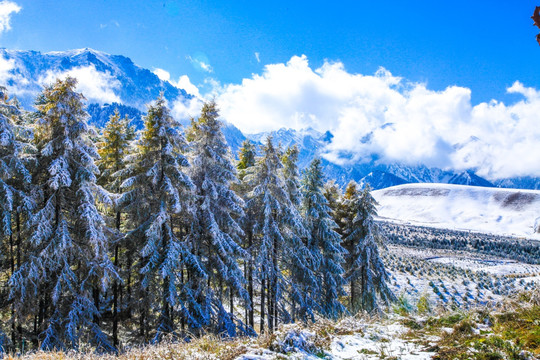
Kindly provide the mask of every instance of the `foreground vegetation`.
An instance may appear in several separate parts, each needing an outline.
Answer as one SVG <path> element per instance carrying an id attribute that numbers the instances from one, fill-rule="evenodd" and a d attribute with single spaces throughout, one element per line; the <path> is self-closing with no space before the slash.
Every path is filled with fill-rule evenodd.
<path id="1" fill-rule="evenodd" d="M 427 351 L 436 352 L 434 358 L 443 360 L 458 359 L 476 359 L 480 360 L 497 359 L 525 359 L 540 358 L 540 292 L 533 293 L 523 293 L 513 298 L 505 300 L 495 308 L 479 308 L 465 312 L 449 312 L 419 320 L 412 317 L 406 317 L 401 321 L 410 329 L 403 337 L 424 344 Z"/>
<path id="2" fill-rule="evenodd" d="M 540 359 L 540 291 L 523 293 L 506 299 L 494 307 L 480 307 L 466 311 L 447 311 L 442 308 L 433 309 L 422 297 L 412 304 L 402 297 L 387 313 L 374 317 L 359 315 L 334 321 L 321 318 L 312 323 L 281 325 L 276 332 L 253 338 L 226 339 L 213 335 L 206 335 L 188 342 L 175 342 L 165 341 L 159 344 L 142 347 L 126 348 L 118 355 L 87 352 L 34 352 L 22 356 L 10 355 L 10 359 L 44 360 L 49 359 L 111 360 L 182 359 L 217 359 L 224 360 L 256 358 L 263 359 L 347 358 L 339 349 L 341 343 L 351 339 L 358 340 L 354 358 L 365 359 L 399 359 L 406 355 L 415 358 L 492 360 L 499 359 Z M 393 346 L 397 340 L 401 346 Z"/>

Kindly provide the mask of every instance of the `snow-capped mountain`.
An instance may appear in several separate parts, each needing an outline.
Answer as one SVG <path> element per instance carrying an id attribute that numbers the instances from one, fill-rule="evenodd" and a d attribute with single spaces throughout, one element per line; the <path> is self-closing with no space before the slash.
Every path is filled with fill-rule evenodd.
<path id="1" fill-rule="evenodd" d="M 407 184 L 374 191 L 373 195 L 379 204 L 378 214 L 381 219 L 416 225 L 461 230 L 468 230 L 501 235 L 522 236 L 536 239 L 540 239 L 540 234 L 537 228 L 540 223 L 540 190 L 524 190 L 444 184 L 425 184 Z"/>
<path id="2" fill-rule="evenodd" d="M 332 138 L 332 134 L 328 132 L 322 133 L 310 128 L 300 131 L 282 128 L 276 131 L 245 135 L 252 141 L 259 144 L 263 143 L 267 136 L 271 136 L 276 144 L 280 144 L 284 148 L 296 144 L 299 149 L 299 167 L 304 169 L 315 156 L 323 157 L 323 164 L 327 177 L 334 179 L 342 186 L 352 179 L 363 185 L 369 183 L 372 188 L 377 189 L 408 183 L 444 183 L 491 187 L 495 186 L 487 180 L 477 175 L 471 170 L 457 172 L 444 170 L 436 168 L 429 168 L 423 165 L 409 166 L 401 164 L 385 164 L 374 161 L 349 165 L 340 165 L 329 162 L 323 156 L 325 147 Z M 238 150 L 233 147 L 233 152 Z M 532 178 L 530 183 L 534 184 Z"/>
<path id="3" fill-rule="evenodd" d="M 101 128 L 117 108 L 121 116 L 128 115 L 139 129 L 143 127 L 142 119 L 146 110 L 145 105 L 154 100 L 162 93 L 171 104 L 177 101 L 189 101 L 192 96 L 168 82 L 162 80 L 154 73 L 135 64 L 127 57 L 120 55 L 113 55 L 87 48 L 68 51 L 43 53 L 35 51 L 11 50 L 0 48 L 0 82 L 7 86 L 11 95 L 16 95 L 24 108 L 31 110 L 36 97 L 46 85 L 50 84 L 59 76 L 67 74 L 77 77 L 81 86 L 80 90 L 87 98 L 89 104 L 87 109 L 91 116 L 90 122 Z M 322 133 L 311 128 L 301 130 L 285 129 L 255 134 L 244 134 L 231 123 L 226 122 L 223 131 L 233 153 L 237 154 L 242 143 L 246 138 L 260 145 L 269 135 L 284 148 L 296 144 L 300 150 L 299 165 L 301 169 L 306 168 L 315 156 L 321 157 L 327 179 L 334 179 L 343 186 L 352 179 L 362 184 L 369 183 L 374 190 L 406 183 L 448 183 L 481 186 L 490 186 L 533 189 L 540 189 L 540 178 L 530 177 L 497 180 L 493 184 L 470 170 L 464 171 L 447 171 L 422 165 L 386 164 L 372 160 L 368 162 L 343 165 L 333 163 L 324 158 L 324 148 L 333 140 L 333 134 L 329 131 Z"/>
<path id="4" fill-rule="evenodd" d="M 472 171 L 469 170 L 453 175 L 448 181 L 449 184 L 464 185 L 469 185 L 489 187 L 495 187 L 492 183 L 478 176 Z"/>
<path id="5" fill-rule="evenodd" d="M 11 94 L 15 94 L 25 108 L 31 108 L 36 95 L 41 91 L 43 87 L 52 83 L 57 77 L 67 73 L 78 78 L 89 102 L 108 103 L 117 102 L 144 111 L 146 104 L 158 97 L 161 92 L 168 101 L 175 101 L 179 96 L 190 97 L 184 90 L 179 89 L 168 82 L 160 80 L 158 76 L 151 71 L 134 64 L 132 60 L 122 55 L 113 55 L 87 48 L 68 51 L 42 53 L 35 51 L 8 50 L 0 47 L 0 77 L 6 84 Z"/>

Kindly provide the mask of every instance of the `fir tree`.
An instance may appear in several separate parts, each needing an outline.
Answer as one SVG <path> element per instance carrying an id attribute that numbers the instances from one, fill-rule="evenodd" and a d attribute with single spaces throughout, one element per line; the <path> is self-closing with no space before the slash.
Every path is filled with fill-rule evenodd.
<path id="1" fill-rule="evenodd" d="M 237 324 L 234 315 L 234 297 L 241 299 L 246 307 L 250 307 L 249 298 L 244 286 L 245 280 L 239 265 L 238 261 L 246 258 L 246 253 L 240 246 L 243 232 L 237 220 L 244 215 L 243 208 L 244 203 L 229 186 L 237 181 L 235 168 L 232 163 L 229 149 L 221 129 L 223 125 L 219 119 L 215 101 L 203 104 L 200 117 L 192 123 L 187 133 L 192 150 L 190 154 L 191 162 L 190 175 L 196 187 L 196 197 L 195 216 L 191 237 L 195 248 L 202 260 L 209 278 L 203 294 L 214 309 L 208 309 L 208 318 L 215 313 L 214 327 L 216 332 L 235 337 Z M 228 286 L 229 311 L 225 311 L 224 298 L 224 286 Z"/>
<path id="2" fill-rule="evenodd" d="M 118 173 L 127 166 L 125 158 L 129 155 L 131 143 L 135 136 L 135 131 L 128 118 L 121 119 L 117 109 L 110 117 L 103 130 L 98 145 L 98 152 L 101 158 L 97 163 L 100 171 L 100 176 L 97 182 L 109 191 L 119 194 L 122 192 L 121 185 L 124 179 Z M 113 219 L 115 232 L 112 236 L 114 237 L 114 264 L 118 271 L 121 272 L 120 255 L 120 242 L 123 236 L 121 229 L 121 213 L 120 209 L 114 209 L 110 214 Z M 119 293 L 121 291 L 119 281 L 115 281 L 113 285 L 113 303 L 112 307 L 113 317 L 113 327 L 112 332 L 113 344 L 116 348 L 119 343 L 118 337 Z M 131 265 L 128 258 L 127 265 L 129 269 Z"/>
<path id="3" fill-rule="evenodd" d="M 282 165 L 279 152 L 274 146 L 269 136 L 263 149 L 263 156 L 258 160 L 252 173 L 246 177 L 252 187 L 247 205 L 252 217 L 252 228 L 254 236 L 253 251 L 255 266 L 258 270 L 257 276 L 260 283 L 261 331 L 265 328 L 265 316 L 268 315 L 268 328 L 271 332 L 277 325 L 279 320 L 287 322 L 291 320 L 290 313 L 283 300 L 285 292 L 289 286 L 288 280 L 282 272 L 293 263 L 300 265 L 304 264 L 306 253 L 301 237 L 305 232 L 300 215 L 290 200 L 286 186 L 281 174 Z"/>
<path id="4" fill-rule="evenodd" d="M 109 247 L 104 222 L 96 207 L 96 197 L 105 202 L 108 196 L 96 183 L 97 168 L 94 161 L 99 157 L 94 145 L 89 138 L 92 134 L 86 122 L 87 115 L 83 108 L 83 96 L 75 92 L 76 80 L 69 77 L 65 81 L 58 80 L 44 91 L 37 102 L 38 114 L 34 141 L 39 152 L 35 179 L 40 195 L 39 207 L 30 224 L 32 233 L 26 260 L 11 278 L 11 297 L 18 299 L 19 312 L 25 313 L 37 306 L 38 315 L 35 321 L 37 334 L 43 332 L 42 349 L 61 348 L 77 348 L 82 334 L 89 332 L 97 348 L 112 349 L 99 326 L 99 288 L 103 292 L 107 289 L 109 282 L 117 277 L 116 271 L 108 256 Z"/>
<path id="5" fill-rule="evenodd" d="M 256 159 L 256 148 L 254 144 L 250 141 L 246 139 L 242 144 L 242 146 L 239 151 L 239 161 L 237 165 L 237 169 L 240 170 L 239 178 L 242 179 L 244 174 L 245 174 L 245 170 L 255 165 Z"/>
<path id="6" fill-rule="evenodd" d="M 324 185 L 323 190 L 323 194 L 328 202 L 328 206 L 329 206 L 333 213 L 334 220 L 338 225 L 337 232 L 341 234 L 339 229 L 341 228 L 340 223 L 339 216 L 336 215 L 339 210 L 340 202 L 342 196 L 342 192 L 340 188 L 336 182 L 332 179 L 327 181 Z"/>
<path id="7" fill-rule="evenodd" d="M 17 206 L 22 206 L 27 213 L 32 209 L 32 199 L 28 196 L 24 190 L 25 185 L 31 184 L 31 175 L 25 164 L 25 158 L 24 149 L 27 145 L 16 135 L 28 130 L 22 128 L 18 123 L 17 119 L 21 117 L 21 112 L 17 106 L 8 101 L 8 95 L 5 88 L 0 87 L 0 236 L 12 236 L 12 217 L 17 210 L 22 211 Z"/>
<path id="8" fill-rule="evenodd" d="M 307 229 L 309 233 L 308 240 L 308 247 L 315 262 L 315 271 L 319 279 L 320 288 L 317 295 L 320 311 L 324 316 L 336 318 L 343 313 L 345 309 L 339 301 L 339 296 L 344 294 L 343 287 L 344 282 L 343 275 L 344 271 L 341 265 L 346 251 L 341 245 L 341 239 L 338 233 L 333 230 L 338 227 L 332 218 L 331 210 L 323 193 L 324 178 L 320 159 L 315 158 L 305 172 L 302 183 L 303 202 L 302 207 Z"/>
<path id="9" fill-rule="evenodd" d="M 254 251 L 253 246 L 254 242 L 253 225 L 253 214 L 254 208 L 245 207 L 244 215 L 240 220 L 241 225 L 244 233 L 243 242 L 243 247 L 248 257 L 244 260 L 244 276 L 247 282 L 247 290 L 249 298 L 249 306 L 245 308 L 245 323 L 254 329 L 254 307 L 255 303 L 254 292 Z M 245 175 L 252 173 L 256 162 L 256 148 L 254 144 L 247 139 L 242 143 L 242 147 L 239 151 L 239 161 L 237 164 L 239 183 L 232 183 L 233 190 L 245 201 L 247 201 L 251 185 Z"/>
<path id="10" fill-rule="evenodd" d="M 121 186 L 126 190 L 119 202 L 127 213 L 132 230 L 127 233 L 126 239 L 130 246 L 129 252 L 134 251 L 139 260 L 136 266 L 139 270 L 139 296 L 137 303 L 139 310 L 139 335 L 146 340 L 150 340 L 150 330 L 149 326 L 152 322 L 153 305 L 159 303 L 151 301 L 154 296 L 161 300 L 157 310 L 159 314 L 155 328 L 154 340 L 159 341 L 163 334 L 174 332 L 173 316 L 175 311 L 179 312 L 192 328 L 198 328 L 206 322 L 206 314 L 196 300 L 190 282 L 182 280 L 184 268 L 194 276 L 207 277 L 198 259 L 185 239 L 179 238 L 173 226 L 174 218 L 184 211 L 190 211 L 189 200 L 194 186 L 188 175 L 183 172 L 183 168 L 189 165 L 183 153 L 188 145 L 179 130 L 179 123 L 172 118 L 163 98 L 161 97 L 148 107 L 148 113 L 145 119 L 145 127 L 137 144 L 137 150 L 131 157 L 128 169 L 118 175 L 128 177 Z"/>
<path id="11" fill-rule="evenodd" d="M 299 151 L 297 146 L 293 145 L 292 147 L 288 147 L 282 157 L 283 168 L 283 172 L 285 181 L 291 202 L 296 206 L 300 206 L 301 201 L 301 197 L 299 176 L 298 161 Z"/>
<path id="12" fill-rule="evenodd" d="M 7 260 L 1 264 L 1 270 L 12 276 L 20 266 L 24 251 L 22 237 L 24 221 L 30 217 L 35 204 L 30 194 L 31 188 L 31 176 L 27 166 L 32 157 L 30 144 L 28 142 L 32 136 L 30 129 L 24 124 L 23 115 L 16 100 L 9 101 L 6 88 L 0 87 L 0 236 L 3 259 Z M 17 314 L 15 304 L 11 303 L 11 346 L 16 349 L 17 343 L 22 344 L 22 328 L 21 323 L 23 319 Z M 9 347 L 4 341 L 0 341 L 1 352 Z M 7 338 L 0 335 L 0 340 Z"/>
<path id="13" fill-rule="evenodd" d="M 347 187 L 342 201 L 343 211 L 342 216 L 343 222 L 342 229 L 343 243 L 348 252 L 346 259 L 346 278 L 350 285 L 350 309 L 354 314 L 359 310 L 364 310 L 370 312 L 379 309 L 378 296 L 384 304 L 392 301 L 396 298 L 387 285 L 388 274 L 380 257 L 377 242 L 382 243 L 383 240 L 372 217 L 376 215 L 376 200 L 371 196 L 369 185 L 364 188 L 362 192 L 358 192 L 356 183 L 351 181 Z"/>

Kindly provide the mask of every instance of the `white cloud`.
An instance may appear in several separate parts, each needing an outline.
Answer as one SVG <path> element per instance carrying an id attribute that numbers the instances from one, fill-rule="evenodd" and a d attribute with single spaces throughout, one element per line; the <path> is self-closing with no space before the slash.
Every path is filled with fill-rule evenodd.
<path id="1" fill-rule="evenodd" d="M 14 60 L 12 59 L 7 59 L 2 56 L 0 56 L 0 83 L 2 84 L 6 84 L 8 80 L 13 76 L 10 72 L 15 67 Z"/>
<path id="2" fill-rule="evenodd" d="M 163 69 L 155 68 L 153 72 L 157 75 L 160 80 L 168 82 L 177 88 L 184 89 L 187 93 L 197 97 L 201 97 L 198 87 L 191 83 L 190 78 L 186 75 L 182 75 L 177 82 L 171 80 L 171 76 L 169 72 Z"/>
<path id="3" fill-rule="evenodd" d="M 157 75 L 160 80 L 165 81 L 170 81 L 170 79 L 171 77 L 169 72 L 163 69 L 157 68 L 155 68 L 153 72 L 156 76 Z"/>
<path id="4" fill-rule="evenodd" d="M 194 97 L 188 100 L 183 98 L 180 96 L 177 100 L 173 102 L 171 111 L 173 116 L 178 120 L 185 125 L 189 124 L 189 120 L 198 116 L 202 108 L 203 103 L 202 99 L 198 97 Z"/>
<path id="5" fill-rule="evenodd" d="M 100 23 L 99 27 L 100 27 L 101 30 L 106 28 L 110 26 L 108 25 L 113 25 L 118 28 L 120 27 L 120 23 L 119 22 L 115 20 L 112 20 L 108 23 Z"/>
<path id="6" fill-rule="evenodd" d="M 199 90 L 194 84 L 192 84 L 188 76 L 186 75 L 182 75 L 179 79 L 177 83 L 174 85 L 179 88 L 183 89 L 189 94 L 193 95 L 197 97 L 201 97 Z"/>
<path id="7" fill-rule="evenodd" d="M 68 76 L 74 77 L 78 80 L 77 91 L 83 93 L 86 98 L 89 102 L 106 103 L 121 102 L 119 96 L 114 92 L 121 87 L 120 82 L 108 73 L 99 72 L 94 65 L 76 67 L 67 71 L 59 72 L 48 71 L 38 79 L 38 83 L 43 86 L 51 84 L 58 78 L 63 79 Z"/>
<path id="8" fill-rule="evenodd" d="M 259 64 L 261 60 L 260 59 L 260 54 L 259 52 L 255 52 L 254 54 L 256 59 Z"/>
<path id="9" fill-rule="evenodd" d="M 172 104 L 172 115 L 185 125 L 189 124 L 190 119 L 197 116 L 199 114 L 202 107 L 203 101 L 198 88 L 192 83 L 187 75 L 182 75 L 177 82 L 171 80 L 171 76 L 169 72 L 163 69 L 155 68 L 153 72 L 163 81 L 167 81 L 177 88 L 186 90 L 185 91 L 194 97 L 191 99 L 186 99 L 182 96 L 179 96 Z"/>
<path id="10" fill-rule="evenodd" d="M 280 127 L 300 129 L 310 126 L 320 131 L 331 130 L 334 135 L 332 143 L 327 147 L 325 157 L 336 162 L 363 161 L 377 154 L 379 161 L 415 164 L 421 163 L 431 166 L 460 169 L 473 168 L 481 175 L 492 179 L 504 177 L 526 175 L 540 176 L 540 127 L 536 118 L 540 112 L 540 92 L 516 82 L 507 91 L 523 95 L 525 100 L 509 105 L 495 101 L 472 106 L 470 89 L 454 86 L 438 91 L 428 90 L 424 84 L 410 83 L 381 68 L 375 75 L 350 74 L 340 62 L 326 63 L 318 69 L 312 69 L 305 56 L 294 56 L 287 63 L 266 65 L 262 74 L 243 80 L 241 84 L 224 86 L 217 99 L 223 117 L 248 133 L 274 130 Z"/>
<path id="11" fill-rule="evenodd" d="M 213 69 L 205 55 L 199 54 L 194 57 L 190 56 L 187 57 L 187 58 L 197 70 L 201 70 L 205 72 L 212 73 Z"/>
<path id="12" fill-rule="evenodd" d="M 0 2 L 0 34 L 11 29 L 10 21 L 12 13 L 17 13 L 22 9 L 19 5 L 11 1 L 5 0 Z"/>

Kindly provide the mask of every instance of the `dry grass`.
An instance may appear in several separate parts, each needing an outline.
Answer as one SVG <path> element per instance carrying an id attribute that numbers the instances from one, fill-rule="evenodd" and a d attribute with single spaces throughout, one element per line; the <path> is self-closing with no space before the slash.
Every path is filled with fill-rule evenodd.
<path id="1" fill-rule="evenodd" d="M 113 354 L 98 354 L 90 352 L 36 352 L 20 356 L 7 355 L 7 359 L 12 360 L 152 360 L 156 359 L 169 360 L 177 359 L 194 360 L 232 360 L 248 351 L 248 346 L 252 340 L 247 338 L 239 338 L 231 340 L 225 340 L 219 337 L 212 335 L 208 335 L 195 339 L 189 343 L 183 342 L 164 342 L 158 345 L 151 345 L 140 347 L 132 348 L 117 356 Z"/>
<path id="2" fill-rule="evenodd" d="M 401 323 L 410 328 L 403 338 L 426 344 L 426 350 L 436 352 L 434 359 L 448 360 L 459 359 L 476 359 L 480 360 L 497 359 L 540 359 L 540 294 L 538 291 L 518 295 L 503 302 L 496 308 L 479 308 L 466 312 L 448 312 L 431 317 L 421 323 L 412 318 L 403 319 Z M 438 338 L 434 343 L 425 339 L 431 338 Z"/>

